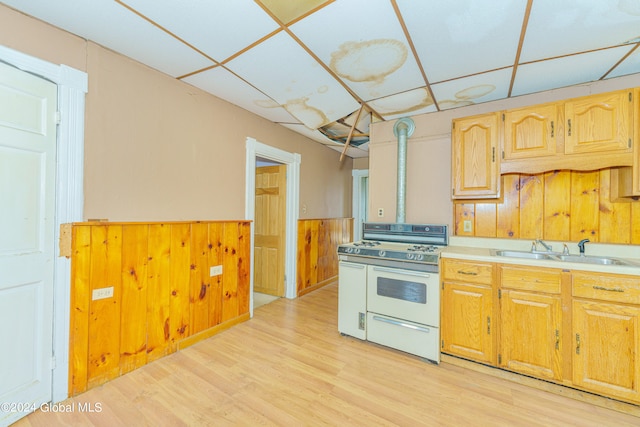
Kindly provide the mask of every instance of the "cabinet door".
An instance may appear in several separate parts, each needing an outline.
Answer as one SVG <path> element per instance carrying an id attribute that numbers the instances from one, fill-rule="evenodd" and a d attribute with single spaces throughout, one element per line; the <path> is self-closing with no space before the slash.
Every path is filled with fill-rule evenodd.
<path id="1" fill-rule="evenodd" d="M 504 135 L 503 156 L 504 160 L 551 156 L 556 154 L 556 132 L 557 104 L 546 104 L 538 106 L 506 111 L 503 116 L 504 122 Z"/>
<path id="2" fill-rule="evenodd" d="M 573 335 L 574 339 L 573 360 L 573 381 L 575 385 L 594 392 L 635 402 L 640 402 L 640 372 L 638 354 L 640 308 L 613 304 L 579 300 L 573 300 Z"/>
<path id="3" fill-rule="evenodd" d="M 352 263 L 340 261 L 339 267 L 338 308 L 338 328 L 339 332 L 345 334 L 361 339 L 366 339 L 366 306 L 367 290 L 366 286 L 367 276 L 367 269 L 365 264 Z"/>
<path id="4" fill-rule="evenodd" d="M 498 142 L 498 113 L 460 119 L 453 122 L 452 143 L 453 199 L 467 198 L 497 198 L 499 194 L 499 163 L 497 154 Z"/>
<path id="5" fill-rule="evenodd" d="M 540 294 L 502 289 L 500 301 L 501 313 L 501 328 L 500 347 L 498 360 L 500 367 L 541 378 L 552 380 L 562 380 L 561 335 L 561 301 L 560 296 Z"/>
<path id="6" fill-rule="evenodd" d="M 444 282 L 443 287 L 442 303 L 441 346 L 443 352 L 452 354 L 485 363 L 495 363 L 494 338 L 494 327 L 492 315 L 492 289 L 487 287 L 460 283 Z"/>
<path id="7" fill-rule="evenodd" d="M 597 152 L 611 152 L 632 151 L 633 119 L 632 121 L 633 105 L 632 91 L 625 91 L 616 92 L 586 97 L 567 101 L 564 108 L 566 125 L 565 136 L 565 154 L 571 154 Z"/>

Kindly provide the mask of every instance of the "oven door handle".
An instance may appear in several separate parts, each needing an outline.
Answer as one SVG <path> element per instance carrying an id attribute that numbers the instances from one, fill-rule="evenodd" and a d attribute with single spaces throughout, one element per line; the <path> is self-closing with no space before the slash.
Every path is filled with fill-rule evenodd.
<path id="1" fill-rule="evenodd" d="M 399 269 L 395 268 L 389 268 L 376 266 L 372 268 L 375 271 L 397 274 L 406 275 L 416 276 L 426 278 L 430 277 L 430 274 L 427 274 L 422 272 L 418 272 L 410 270 Z"/>
<path id="2" fill-rule="evenodd" d="M 422 332 L 429 333 L 430 329 L 425 327 L 421 327 L 416 325 L 403 322 L 396 320 L 386 318 L 374 315 L 372 318 L 375 320 L 391 324 L 397 326 L 403 327 L 416 330 Z"/>
<path id="3" fill-rule="evenodd" d="M 350 262 L 340 261 L 339 264 L 345 267 L 360 269 L 362 269 L 366 268 L 366 264 L 352 263 Z"/>

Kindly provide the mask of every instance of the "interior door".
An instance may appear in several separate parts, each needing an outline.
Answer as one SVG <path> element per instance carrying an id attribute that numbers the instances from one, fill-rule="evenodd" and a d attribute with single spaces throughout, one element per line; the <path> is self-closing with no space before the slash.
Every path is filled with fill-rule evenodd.
<path id="1" fill-rule="evenodd" d="M 0 344 L 0 403 L 14 405 L 0 410 L 0 424 L 11 423 L 52 398 L 52 346 L 55 200 L 56 160 L 56 120 L 57 88 L 55 84 L 4 64 L 0 63 L 0 198 L 1 202 L 0 215 Z"/>
<path id="2" fill-rule="evenodd" d="M 254 261 L 254 291 L 280 297 L 284 296 L 284 287 L 286 220 L 286 165 L 278 165 L 276 166 L 265 166 L 256 168 L 255 222 L 254 227 L 255 232 Z"/>

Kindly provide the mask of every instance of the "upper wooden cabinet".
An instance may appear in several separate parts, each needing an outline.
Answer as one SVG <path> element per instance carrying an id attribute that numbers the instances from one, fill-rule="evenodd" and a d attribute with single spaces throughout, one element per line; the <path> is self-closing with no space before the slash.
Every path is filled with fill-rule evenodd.
<path id="1" fill-rule="evenodd" d="M 502 157 L 506 160 L 538 157 L 555 155 L 557 150 L 556 137 L 556 125 L 558 117 L 558 105 L 554 103 L 506 111 L 503 115 L 504 135 Z"/>
<path id="2" fill-rule="evenodd" d="M 453 166 L 453 199 L 486 198 L 499 198 L 500 174 L 517 173 L 540 173 L 553 170 L 574 170 L 587 171 L 608 168 L 620 168 L 620 190 L 616 190 L 621 197 L 640 196 L 640 150 L 634 146 L 635 133 L 638 88 L 554 102 L 454 120 L 452 134 Z M 494 154 L 497 149 L 499 160 Z"/>
<path id="3" fill-rule="evenodd" d="M 499 196 L 499 162 L 498 157 L 499 135 L 499 112 L 477 116 L 454 120 L 452 132 L 453 190 L 452 195 L 454 199 L 471 198 L 495 198 Z"/>
<path id="4" fill-rule="evenodd" d="M 632 152 L 633 115 L 633 90 L 626 90 L 603 94 L 590 96 L 567 101 L 564 105 L 565 121 L 565 153 L 570 154 L 619 151 Z"/>

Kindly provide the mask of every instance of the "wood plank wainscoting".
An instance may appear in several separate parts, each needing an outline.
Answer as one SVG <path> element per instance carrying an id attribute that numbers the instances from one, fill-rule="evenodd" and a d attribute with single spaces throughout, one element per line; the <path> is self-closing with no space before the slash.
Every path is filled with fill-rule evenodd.
<path id="1" fill-rule="evenodd" d="M 246 221 L 197 221 L 187 222 L 118 223 L 112 222 L 75 223 L 72 227 L 71 260 L 71 305 L 69 394 L 74 396 L 241 322 L 249 319 L 250 265 L 250 223 Z M 214 266 L 222 266 L 222 274 L 211 277 L 209 269 Z"/>
<path id="2" fill-rule="evenodd" d="M 640 227 L 631 226 L 640 222 L 640 202 L 629 200 L 620 200 L 614 195 L 615 187 L 612 188 L 614 169 L 604 169 L 595 171 L 586 172 L 563 170 L 531 175 L 519 174 L 502 175 L 501 198 L 496 200 L 476 200 L 456 201 L 454 207 L 454 234 L 460 236 L 489 237 L 525 239 L 539 239 L 562 241 L 576 241 L 587 238 L 594 242 L 620 244 L 640 244 Z M 472 230 L 464 232 L 464 220 L 471 220 Z"/>
<path id="3" fill-rule="evenodd" d="M 338 272 L 337 245 L 344 243 L 351 242 L 353 238 L 353 218 L 326 218 L 324 219 L 307 219 L 298 221 L 297 266 L 297 295 L 301 296 L 328 284 L 337 279 Z"/>

